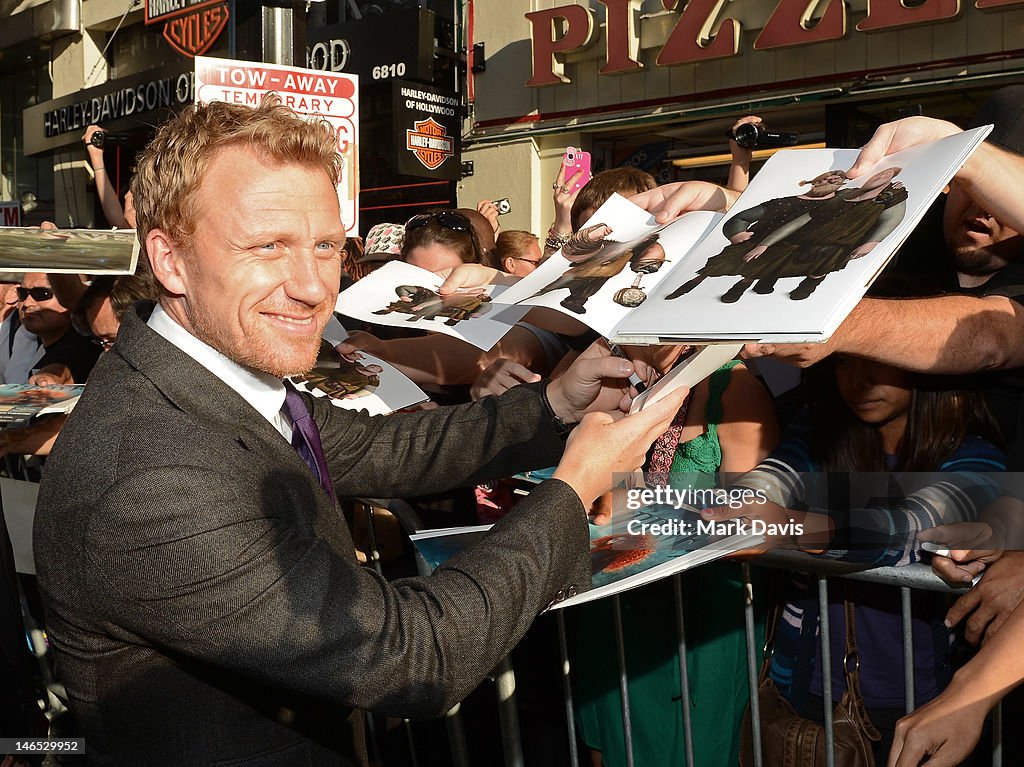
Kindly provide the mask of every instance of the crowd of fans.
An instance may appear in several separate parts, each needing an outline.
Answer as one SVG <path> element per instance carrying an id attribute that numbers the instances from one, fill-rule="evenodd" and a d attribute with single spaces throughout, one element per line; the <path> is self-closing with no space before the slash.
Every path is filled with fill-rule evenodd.
<path id="1" fill-rule="evenodd" d="M 786 522 L 799 509 L 828 507 L 801 478 L 813 473 L 919 472 L 931 479 L 888 504 L 864 502 L 849 525 L 871 533 L 872 546 L 855 546 L 847 539 L 787 541 L 824 558 L 875 566 L 925 561 L 919 541 L 969 542 L 932 561 L 936 572 L 953 584 L 978 584 L 951 606 L 932 594 L 914 613 L 915 713 L 903 719 L 903 631 L 897 590 L 852 582 L 831 591 L 832 696 L 843 695 L 844 603 L 853 602 L 859 643 L 861 685 L 868 716 L 880 735 L 872 747 L 880 765 L 956 764 L 969 759 L 989 708 L 1024 676 L 1017 646 L 1024 637 L 1024 553 L 991 542 L 997 522 L 970 526 L 1002 495 L 998 484 L 978 477 L 1019 467 L 1024 439 L 1021 425 L 1024 357 L 1024 210 L 968 169 L 961 173 L 870 292 L 827 343 L 813 345 L 753 345 L 695 387 L 669 429 L 649 451 L 644 469 L 664 482 L 700 475 L 708 485 L 730 478 L 740 487 L 768 488 L 769 504 L 741 514 Z M 635 590 L 622 598 L 635 763 L 645 766 L 683 764 L 683 706 L 689 707 L 697 766 L 736 765 L 743 713 L 749 701 L 744 630 L 739 618 L 744 586 L 738 562 L 723 560 L 686 576 L 683 597 L 691 696 L 680 702 L 677 635 L 670 581 Z M 467 208 L 424 211 L 401 223 L 379 224 L 344 245 L 342 288 L 395 259 L 448 276 L 447 286 L 524 278 L 563 246 L 614 192 L 633 198 L 663 219 L 686 208 L 724 208 L 747 186 L 751 151 L 731 142 L 733 161 L 726 187 L 695 183 L 664 187 L 635 167 L 604 170 L 575 192 L 563 166 L 552 184 L 555 219 L 546 234 L 505 230 L 492 200 Z M 157 300 L 161 289 L 143 260 L 134 276 L 0 275 L 0 378 L 4 383 L 85 384 L 100 354 L 116 347 L 120 321 L 135 301 Z M 536 309 L 487 353 L 448 336 L 369 325 L 338 316 L 350 332 L 341 352 L 365 351 L 392 363 L 440 403 L 478 400 L 559 375 L 597 338 L 582 322 Z M 573 661 L 579 733 L 595 764 L 626 764 L 610 603 L 602 601 L 579 610 Z M 817 601 L 804 576 L 785 577 L 769 674 L 800 715 L 823 720 L 823 689 Z M 412 500 L 436 526 L 499 520 L 517 501 L 510 484 L 498 480 L 460 493 Z M 1024 155 L 1024 88 L 999 91 L 978 114 L 977 123 L 996 123 L 988 143 L 1010 156 Z M 0 431 L 0 454 L 46 456 L 66 419 L 53 415 L 25 428 Z M 114 227 L 135 227 L 131 199 L 122 207 L 104 172 L 104 153 L 88 140 L 100 127 L 92 125 L 84 136 L 105 216 Z M 955 129 L 946 123 L 920 118 L 882 128 L 862 154 L 862 165 L 899 146 L 900 131 L 938 137 Z M 756 359 L 768 357 L 806 369 L 802 387 L 775 400 L 759 377 Z M 650 372 L 648 384 L 692 353 L 688 346 L 624 348 Z M 594 525 L 608 523 L 614 501 L 609 493 L 590 508 Z M 972 660 L 953 661 L 962 643 L 983 646 Z M 998 516 L 1000 532 L 1012 532 L 1013 509 Z M 741 511 L 708 510 L 709 519 L 740 516 Z M 768 576 L 759 571 L 755 584 L 760 594 Z"/>

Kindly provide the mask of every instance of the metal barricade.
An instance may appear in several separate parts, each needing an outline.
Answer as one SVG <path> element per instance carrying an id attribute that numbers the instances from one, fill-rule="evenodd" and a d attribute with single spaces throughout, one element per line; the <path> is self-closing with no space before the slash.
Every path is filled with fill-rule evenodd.
<path id="1" fill-rule="evenodd" d="M 912 610 L 914 592 L 926 591 L 956 594 L 965 592 L 966 587 L 952 587 L 934 574 L 929 566 L 922 564 L 864 569 L 863 565 L 853 565 L 793 551 L 772 551 L 743 564 L 743 605 L 737 605 L 738 616 L 741 608 L 746 644 L 746 663 L 749 689 L 756 693 L 759 668 L 755 621 L 755 603 L 761 596 L 755 593 L 750 575 L 751 567 L 778 568 L 815 575 L 820 626 L 819 635 L 822 657 L 822 691 L 827 766 L 834 767 L 834 752 L 831 642 L 832 628 L 829 618 L 828 578 L 838 578 L 884 585 L 899 589 L 903 636 L 904 676 L 904 705 L 906 713 L 913 711 L 915 705 Z M 524 760 L 518 717 L 514 671 L 507 659 L 494 672 L 498 715 L 501 725 L 504 767 L 522 767 Z M 690 674 L 687 661 L 687 640 L 684 621 L 683 574 L 672 575 L 683 727 L 685 766 L 696 765 L 690 706 Z M 581 765 L 575 719 L 576 714 L 565 614 L 571 607 L 540 619 L 557 621 L 559 659 L 568 741 L 564 757 L 572 767 Z M 613 635 L 616 649 L 618 683 L 622 704 L 622 719 L 626 764 L 631 767 L 635 764 L 626 657 L 629 650 L 624 637 L 620 596 L 611 596 L 614 619 Z M 470 764 L 457 706 L 447 715 L 452 763 L 458 767 Z M 763 760 L 757 694 L 750 697 L 754 765 L 758 767 L 773 767 Z M 992 766 L 1002 766 L 1001 729 L 1001 708 L 999 704 L 992 713 Z M 411 728 L 408 735 L 411 759 L 416 760 Z M 407 516 L 408 508 L 399 508 L 397 513 Z"/>

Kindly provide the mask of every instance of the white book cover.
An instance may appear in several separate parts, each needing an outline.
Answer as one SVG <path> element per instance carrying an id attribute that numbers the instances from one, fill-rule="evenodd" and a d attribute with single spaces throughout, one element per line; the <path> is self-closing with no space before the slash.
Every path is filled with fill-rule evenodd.
<path id="1" fill-rule="evenodd" d="M 397 327 L 438 332 L 461 339 L 485 351 L 490 349 L 529 309 L 497 304 L 496 299 L 506 287 L 492 285 L 441 298 L 437 291 L 444 280 L 438 275 L 403 262 L 393 261 L 362 278 L 339 295 L 336 305 L 337 312 L 362 321 Z"/>
<path id="2" fill-rule="evenodd" d="M 887 156 L 857 179 L 847 179 L 844 171 L 855 163 L 860 150 L 812 149 L 778 151 L 765 165 L 726 215 L 691 212 L 666 225 L 658 225 L 647 212 L 620 197 L 613 197 L 592 216 L 562 250 L 532 274 L 493 299 L 495 303 L 548 306 L 576 318 L 617 343 L 728 342 L 819 342 L 828 339 L 970 154 L 991 131 L 989 125 Z"/>

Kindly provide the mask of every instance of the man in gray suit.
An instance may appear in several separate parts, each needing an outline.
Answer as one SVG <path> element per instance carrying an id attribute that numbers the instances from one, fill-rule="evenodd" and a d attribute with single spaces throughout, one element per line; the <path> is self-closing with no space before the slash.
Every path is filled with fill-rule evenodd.
<path id="1" fill-rule="evenodd" d="M 92 763 L 124 765 L 339 765 L 347 755 L 365 760 L 357 711 L 367 709 L 404 717 L 437 716 L 463 697 L 512 648 L 544 606 L 590 584 L 586 508 L 612 484 L 612 474 L 634 470 L 681 403 L 681 393 L 634 416 L 623 417 L 631 365 L 594 346 L 562 377 L 464 406 L 378 419 L 286 390 L 280 378 L 311 369 L 336 298 L 344 233 L 335 189 L 339 168 L 335 136 L 322 124 L 302 122 L 271 97 L 258 109 L 215 103 L 188 111 L 163 126 L 141 159 L 133 186 L 140 237 L 162 291 L 157 306 L 141 304 L 125 318 L 111 353 L 104 355 L 52 455 L 40 495 L 35 532 L 36 559 L 52 637 L 71 703 Z M 555 479 L 541 485 L 477 546 L 453 558 L 431 577 L 387 582 L 355 562 L 353 543 L 334 497 L 422 495 L 556 463 Z M 580 422 L 565 442 L 563 425 Z"/>

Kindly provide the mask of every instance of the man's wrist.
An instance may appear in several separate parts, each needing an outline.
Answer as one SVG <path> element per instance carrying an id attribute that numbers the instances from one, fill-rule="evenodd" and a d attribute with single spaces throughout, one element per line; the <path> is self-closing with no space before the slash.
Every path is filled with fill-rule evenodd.
<path id="1" fill-rule="evenodd" d="M 578 422 L 574 415 L 569 413 L 567 408 L 561 402 L 556 388 L 552 393 L 552 379 L 544 379 L 540 389 L 542 402 L 556 432 L 562 435 L 568 434 Z M 554 402 L 549 395 L 554 393 Z"/>

